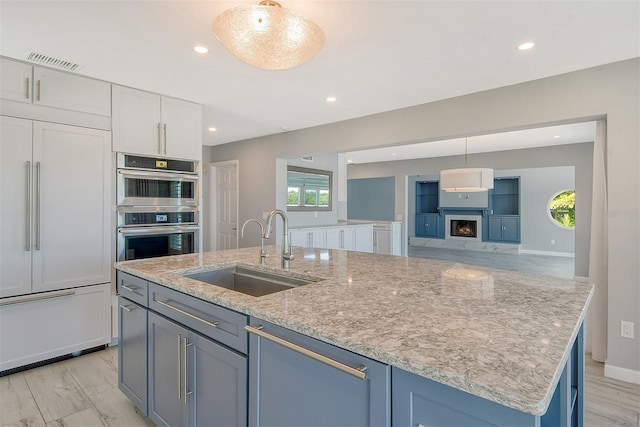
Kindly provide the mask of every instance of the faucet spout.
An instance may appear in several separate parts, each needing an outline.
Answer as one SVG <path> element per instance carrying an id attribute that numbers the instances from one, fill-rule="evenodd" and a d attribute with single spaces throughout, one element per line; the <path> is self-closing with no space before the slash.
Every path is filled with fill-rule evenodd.
<path id="1" fill-rule="evenodd" d="M 288 270 L 290 266 L 290 261 L 294 259 L 294 257 L 292 253 L 288 235 L 288 220 L 287 216 L 285 212 L 279 209 L 273 209 L 269 214 L 266 221 L 267 226 L 264 235 L 265 240 L 270 237 L 272 229 L 273 218 L 276 216 L 281 216 L 283 223 L 282 255 L 282 262 L 281 264 L 283 269 Z"/>
<path id="2" fill-rule="evenodd" d="M 260 228 L 261 241 L 260 260 L 261 266 L 266 266 L 266 259 L 269 255 L 264 245 L 265 237 L 264 229 L 262 223 L 255 219 L 248 219 L 243 225 L 241 231 L 241 237 L 243 237 L 245 228 L 247 224 L 253 222 L 257 223 Z"/>

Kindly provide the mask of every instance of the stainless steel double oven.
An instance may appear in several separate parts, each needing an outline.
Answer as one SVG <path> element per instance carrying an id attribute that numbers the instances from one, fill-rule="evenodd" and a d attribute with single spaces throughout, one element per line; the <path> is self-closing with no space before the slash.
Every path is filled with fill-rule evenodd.
<path id="1" fill-rule="evenodd" d="M 153 158 L 117 153 L 117 260 L 120 261 L 190 253 L 199 251 L 199 215 L 198 211 L 199 189 L 199 163 L 195 161 Z"/>

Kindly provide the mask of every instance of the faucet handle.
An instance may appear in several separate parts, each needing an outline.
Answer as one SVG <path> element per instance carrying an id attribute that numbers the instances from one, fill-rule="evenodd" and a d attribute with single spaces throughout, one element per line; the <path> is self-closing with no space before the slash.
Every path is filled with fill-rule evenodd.
<path id="1" fill-rule="evenodd" d="M 294 255 L 291 253 L 286 253 L 284 254 L 283 255 L 283 259 L 290 261 L 295 259 Z"/>

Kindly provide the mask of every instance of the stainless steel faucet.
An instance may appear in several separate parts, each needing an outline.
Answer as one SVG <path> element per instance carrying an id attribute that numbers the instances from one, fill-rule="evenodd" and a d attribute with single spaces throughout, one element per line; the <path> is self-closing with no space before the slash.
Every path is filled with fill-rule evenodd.
<path id="1" fill-rule="evenodd" d="M 266 221 L 267 227 L 263 238 L 268 239 L 270 236 L 272 228 L 272 221 L 275 216 L 278 215 L 282 218 L 283 222 L 282 256 L 282 269 L 288 270 L 290 266 L 290 261 L 294 259 L 289 241 L 288 232 L 288 219 L 285 212 L 279 209 L 273 209 L 269 214 Z"/>
<path id="2" fill-rule="evenodd" d="M 260 257 L 260 262 L 261 266 L 266 266 L 266 259 L 269 255 L 265 248 L 264 242 L 266 238 L 265 235 L 263 225 L 261 222 L 255 219 L 248 219 L 243 225 L 241 231 L 241 237 L 243 237 L 245 226 L 249 223 L 253 222 L 257 223 L 260 227 L 261 242 Z"/>

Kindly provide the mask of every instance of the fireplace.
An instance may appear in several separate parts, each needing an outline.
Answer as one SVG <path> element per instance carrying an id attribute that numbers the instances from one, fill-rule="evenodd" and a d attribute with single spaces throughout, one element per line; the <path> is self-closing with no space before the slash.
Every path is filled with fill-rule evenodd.
<path id="1" fill-rule="evenodd" d="M 482 216 L 476 215 L 445 215 L 445 239 L 452 239 L 472 241 L 482 241 Z"/>
<path id="2" fill-rule="evenodd" d="M 463 220 L 455 219 L 451 220 L 450 229 L 452 236 L 464 237 L 469 238 L 477 238 L 477 220 Z"/>

